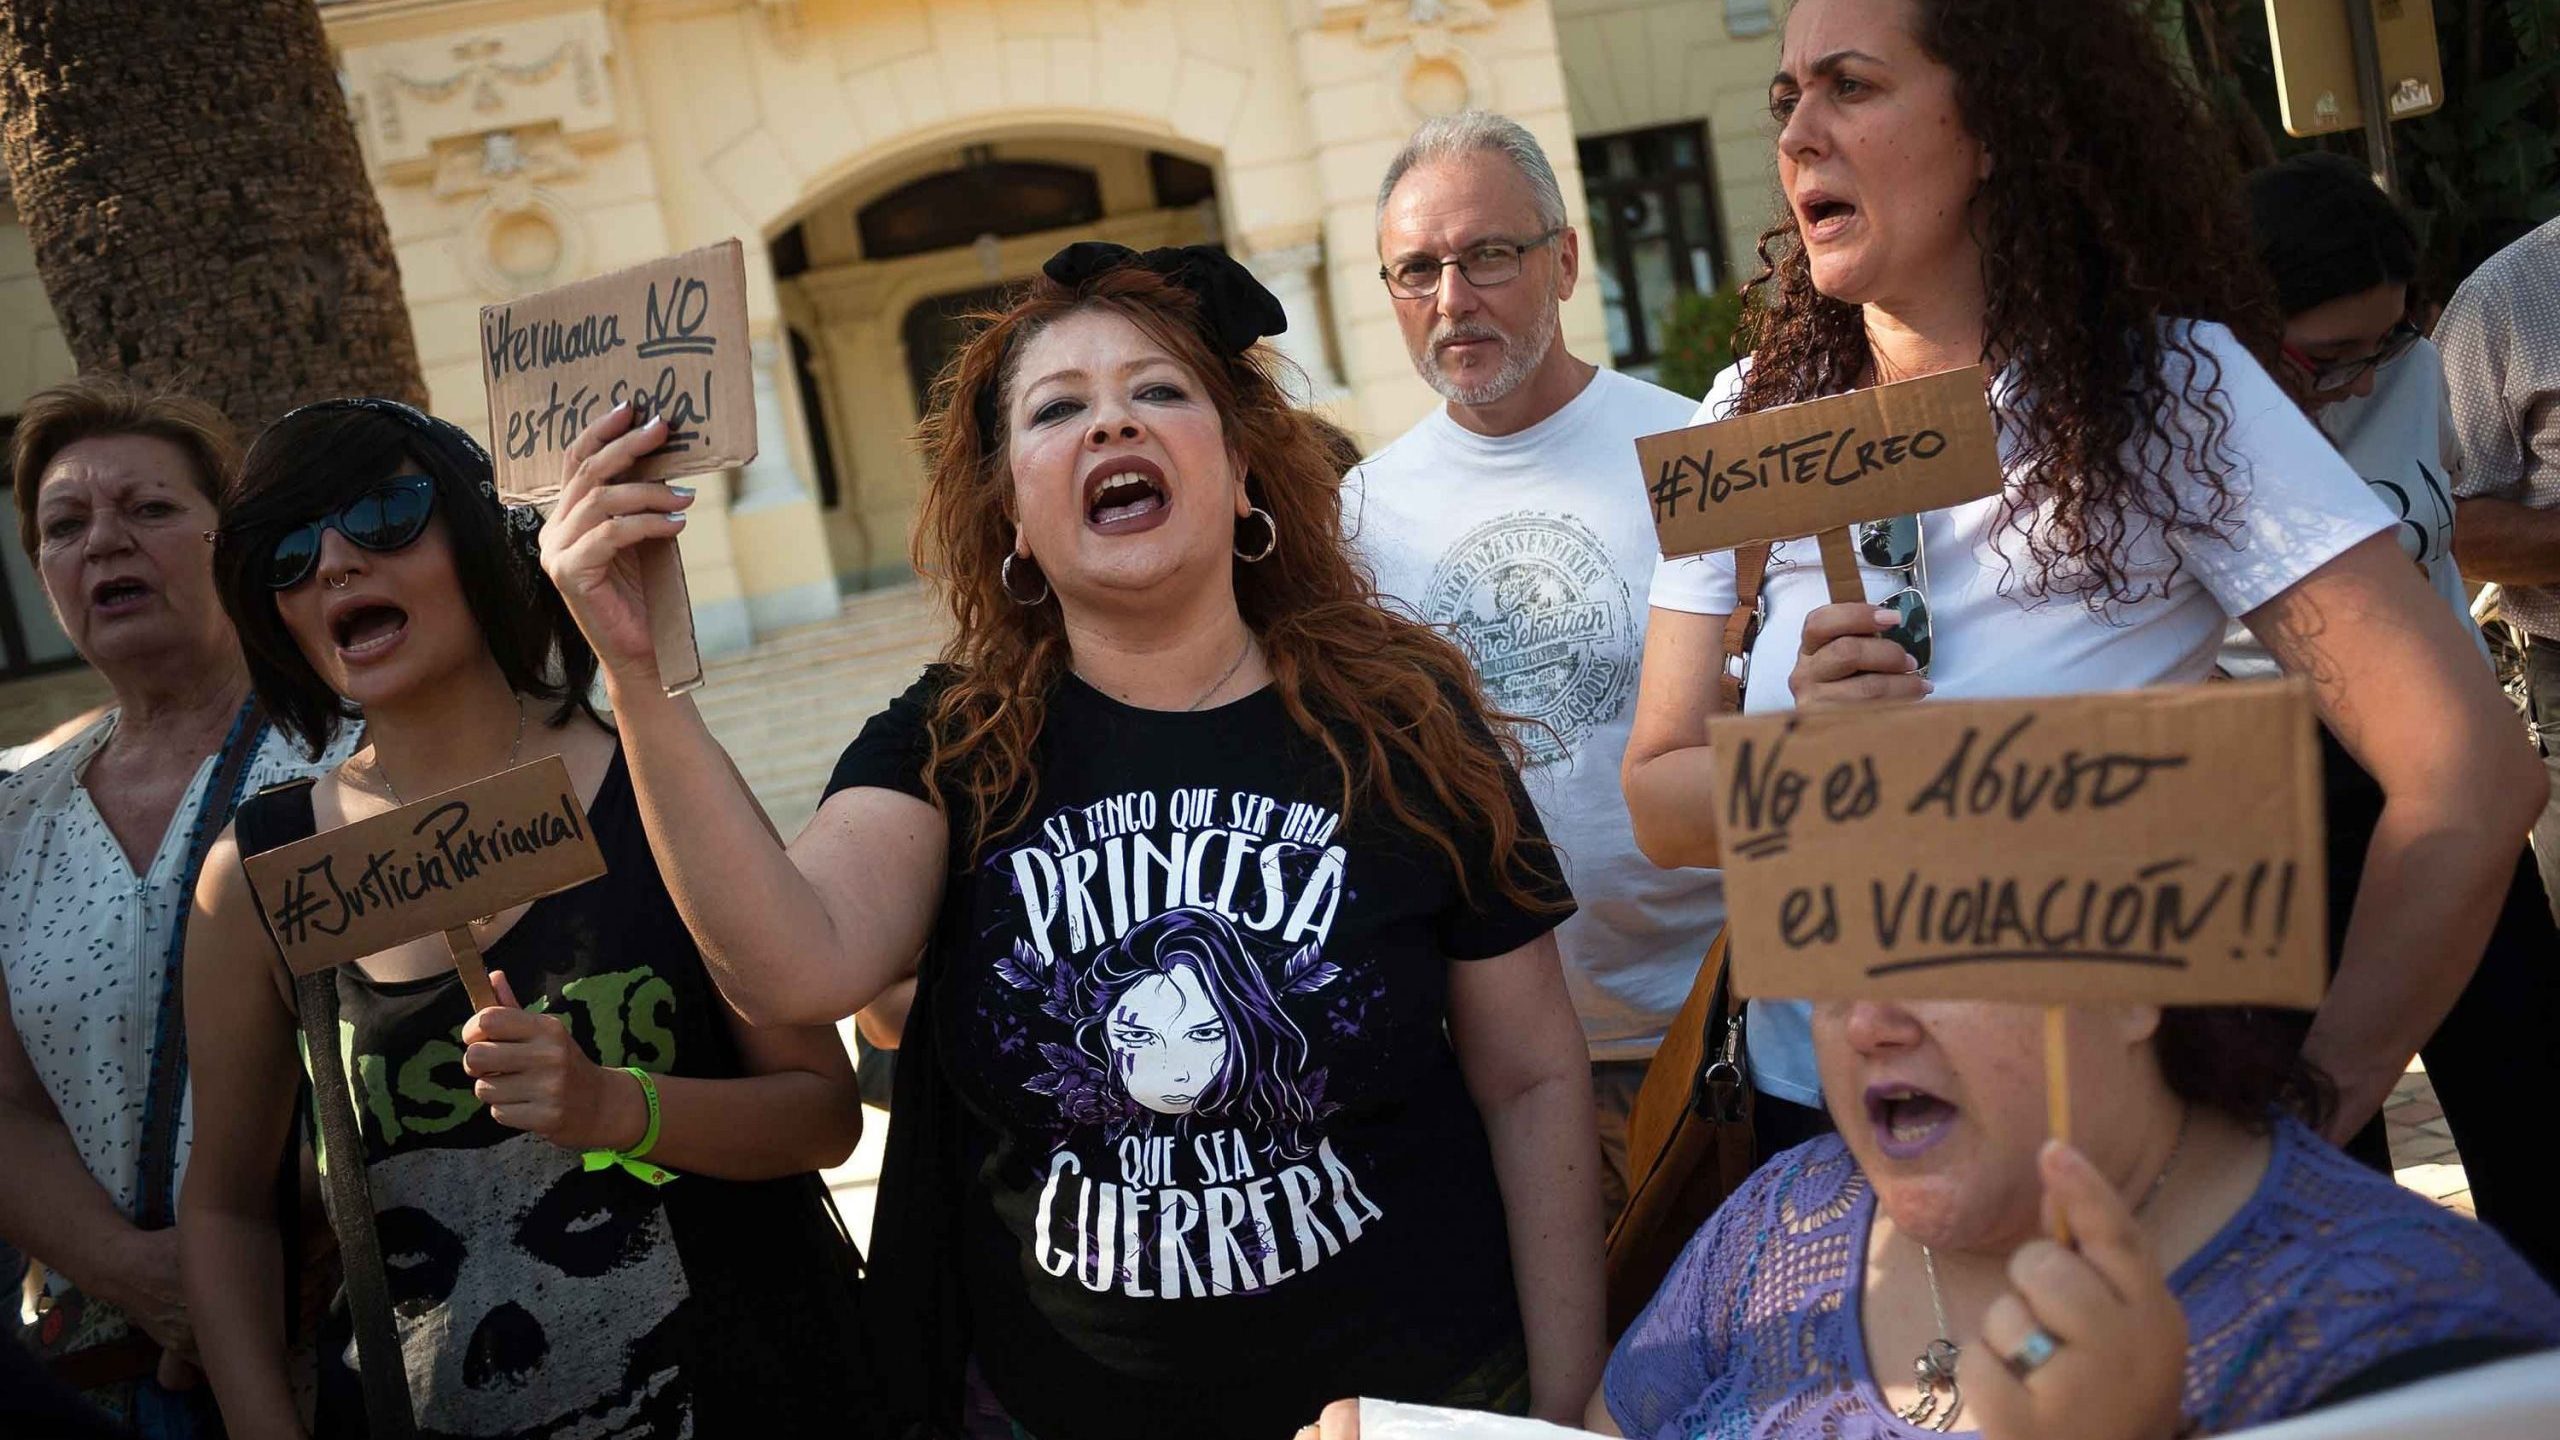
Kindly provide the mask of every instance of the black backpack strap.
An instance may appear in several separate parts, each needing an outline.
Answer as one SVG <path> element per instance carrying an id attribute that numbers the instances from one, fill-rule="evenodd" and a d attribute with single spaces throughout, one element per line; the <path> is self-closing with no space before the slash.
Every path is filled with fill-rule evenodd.
<path id="1" fill-rule="evenodd" d="M 365 1154 L 339 1044 L 339 1003 L 335 969 L 295 977 L 294 988 L 310 1074 L 312 1105 L 318 1124 L 324 1199 L 339 1246 L 357 1349 L 359 1376 L 371 1440 L 415 1440 L 414 1416 L 367 1179 Z M 235 832 L 244 858 L 308 836 L 315 831 L 311 780 L 302 780 L 263 790 L 240 807 Z"/>
<path id="2" fill-rule="evenodd" d="M 143 1231 L 164 1229 L 173 1224 L 177 1135 L 187 1087 L 187 1055 L 183 1016 L 183 965 L 187 910 L 208 851 L 238 804 L 250 770 L 269 728 L 254 698 L 239 710 L 217 755 L 214 768 L 190 830 L 180 872 L 180 911 L 166 941 L 142 1125 L 135 1223 Z"/>

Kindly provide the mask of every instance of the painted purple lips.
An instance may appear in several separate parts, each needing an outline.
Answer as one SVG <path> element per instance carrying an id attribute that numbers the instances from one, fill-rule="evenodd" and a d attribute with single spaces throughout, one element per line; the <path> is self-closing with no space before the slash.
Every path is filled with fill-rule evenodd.
<path id="1" fill-rule="evenodd" d="M 1918 1087 L 1899 1084 L 1881 1084 L 1869 1087 L 1865 1095 L 1866 1108 L 1881 1150 L 1887 1158 L 1899 1161 L 1913 1159 L 1931 1149 L 1951 1131 L 1958 1110 L 1952 1104 Z"/>

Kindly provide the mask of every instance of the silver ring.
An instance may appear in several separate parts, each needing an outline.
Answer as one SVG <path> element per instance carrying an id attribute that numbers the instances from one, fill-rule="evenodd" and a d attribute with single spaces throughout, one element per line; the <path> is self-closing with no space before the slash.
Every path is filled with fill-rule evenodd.
<path id="1" fill-rule="evenodd" d="M 2061 1342 L 2040 1326 L 2031 1330 L 2014 1352 L 2002 1358 L 2011 1374 L 2022 1381 L 2052 1360 L 2058 1352 Z"/>
<path id="2" fill-rule="evenodd" d="M 348 587 L 351 581 L 351 576 L 341 575 L 336 577 L 328 578 L 325 582 L 329 588 L 342 590 Z"/>

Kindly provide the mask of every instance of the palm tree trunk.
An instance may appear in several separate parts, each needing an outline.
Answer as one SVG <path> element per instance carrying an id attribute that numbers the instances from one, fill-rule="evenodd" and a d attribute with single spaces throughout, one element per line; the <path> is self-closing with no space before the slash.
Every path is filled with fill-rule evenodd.
<path id="1" fill-rule="evenodd" d="M 0 147 L 42 282 L 79 366 L 197 393 L 249 429 L 306 400 L 356 392 L 424 402 L 425 390 L 387 226 L 368 180 L 314 0 L 0 0 Z"/>

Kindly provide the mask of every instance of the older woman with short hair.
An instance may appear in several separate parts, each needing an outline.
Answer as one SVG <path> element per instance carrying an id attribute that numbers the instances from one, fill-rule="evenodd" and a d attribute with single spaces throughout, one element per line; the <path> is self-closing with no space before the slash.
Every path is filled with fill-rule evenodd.
<path id="1" fill-rule="evenodd" d="M 194 1345 L 178 1279 L 173 1200 L 190 1130 L 175 978 L 185 907 L 205 847 L 239 796 L 313 766 L 250 710 L 247 670 L 213 589 L 207 536 L 238 456 L 230 425 L 203 402 L 85 378 L 38 393 L 24 406 L 9 455 L 20 537 L 64 632 L 114 689 L 115 704 L 77 735 L 0 783 L 0 966 L 9 1000 L 0 1018 L 0 1238 L 43 1265 L 45 1298 L 30 1338 L 59 1373 L 155 1435 L 191 1434 L 201 1405 L 169 1391 L 193 1386 Z"/>

